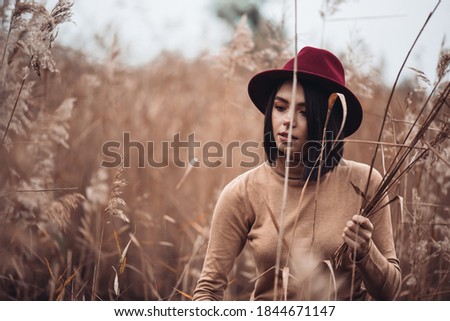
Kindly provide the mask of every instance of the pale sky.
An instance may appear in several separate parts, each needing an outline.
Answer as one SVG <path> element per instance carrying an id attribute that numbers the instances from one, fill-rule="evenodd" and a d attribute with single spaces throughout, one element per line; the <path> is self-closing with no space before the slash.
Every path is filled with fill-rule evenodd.
<path id="1" fill-rule="evenodd" d="M 123 62 L 133 65 L 144 63 L 156 57 L 163 50 L 176 51 L 185 56 L 191 58 L 206 50 L 213 54 L 218 52 L 232 37 L 232 30 L 215 17 L 209 0 L 96 0 L 75 0 L 73 22 L 66 24 L 60 28 L 57 42 L 83 50 L 92 56 L 102 60 L 104 53 L 94 41 L 96 35 L 110 43 L 113 32 L 117 32 L 122 49 L 121 58 Z M 384 76 L 389 83 L 393 81 L 414 39 L 438 0 L 348 0 L 339 6 L 339 10 L 325 26 L 323 39 L 326 48 L 335 52 L 344 51 L 353 34 L 363 38 L 369 46 L 374 64 L 384 61 L 386 68 Z M 450 0 L 442 0 L 437 12 L 431 19 L 406 65 L 424 71 L 433 81 L 439 51 L 444 35 L 450 31 Z M 321 46 L 323 25 L 319 13 L 323 0 L 298 0 L 298 48 L 308 45 Z M 275 22 L 279 22 L 284 17 L 288 34 L 294 34 L 294 0 L 267 0 L 259 5 L 264 15 Z M 413 72 L 405 69 L 404 76 L 413 76 Z M 450 40 L 447 36 L 446 47 L 450 49 Z M 47 1 L 50 6 L 57 0 Z M 349 20 L 337 20 L 342 18 L 353 18 Z M 257 0 L 246 0 L 259 4 Z"/>

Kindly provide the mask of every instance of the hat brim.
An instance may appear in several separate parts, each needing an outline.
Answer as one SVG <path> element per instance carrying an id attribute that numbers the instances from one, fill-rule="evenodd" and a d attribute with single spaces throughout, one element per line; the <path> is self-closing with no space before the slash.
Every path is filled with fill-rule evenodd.
<path id="1" fill-rule="evenodd" d="M 361 104 L 353 92 L 346 87 L 330 79 L 310 73 L 302 71 L 296 71 L 297 79 L 314 83 L 331 92 L 341 93 L 345 96 L 347 105 L 347 117 L 343 132 L 344 137 L 352 135 L 359 127 L 362 121 L 363 115 Z M 255 75 L 250 81 L 248 85 L 248 92 L 252 101 L 259 110 L 264 114 L 266 110 L 270 97 L 274 88 L 278 85 L 287 80 L 292 79 L 293 75 L 293 70 L 288 70 L 275 69 L 273 70 L 264 71 Z"/>

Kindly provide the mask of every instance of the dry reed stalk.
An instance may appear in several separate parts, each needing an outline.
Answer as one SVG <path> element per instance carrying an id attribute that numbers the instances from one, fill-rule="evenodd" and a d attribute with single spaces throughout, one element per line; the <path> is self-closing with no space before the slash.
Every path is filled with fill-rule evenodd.
<path id="1" fill-rule="evenodd" d="M 331 113 L 337 99 L 341 101 L 343 111 L 343 115 L 340 128 L 336 137 L 340 137 L 343 131 L 347 115 L 347 106 L 345 96 L 339 93 L 332 93 L 329 98 L 326 118 L 322 135 L 321 145 L 324 146 L 326 141 L 326 131 L 331 115 Z M 284 278 L 289 275 L 289 268 L 288 266 L 291 255 L 291 251 L 293 247 L 294 237 L 296 228 L 300 215 L 296 216 L 289 246 L 286 244 L 286 240 L 284 238 L 284 233 L 282 234 L 280 229 L 277 224 L 276 219 L 273 214 L 269 211 L 271 215 L 279 236 L 282 240 L 288 251 L 288 256 L 285 264 L 282 270 L 283 272 L 283 294 L 286 301 L 287 295 L 287 290 L 288 280 Z M 318 202 L 318 196 L 320 188 L 320 181 L 322 165 L 325 160 L 323 154 L 324 148 L 321 148 L 320 153 L 314 164 L 314 167 L 318 166 L 318 178 L 316 184 L 314 206 L 313 233 L 311 241 L 311 248 L 314 243 L 315 237 L 315 221 Z M 300 198 L 298 204 L 298 209 L 301 205 L 305 190 L 310 180 L 312 174 L 311 170 L 303 186 Z M 330 142 L 332 142 L 331 151 L 335 148 L 337 143 L 342 140 L 335 139 Z M 285 177 L 285 181 L 288 176 L 288 172 Z M 293 90 L 293 97 L 295 94 L 295 90 Z M 295 103 L 295 98 L 291 100 Z M 285 198 L 282 199 L 286 202 Z M 282 211 L 285 209 L 283 206 Z"/>
<path id="2" fill-rule="evenodd" d="M 102 251 L 103 242 L 104 234 L 104 220 L 102 216 L 101 232 L 100 230 L 99 246 L 97 252 L 97 261 L 95 265 L 94 266 L 93 277 L 91 295 L 91 301 L 95 301 L 97 297 L 96 289 L 97 287 L 98 273 L 100 266 Z"/>
<path id="3" fill-rule="evenodd" d="M 331 150 L 335 149 L 337 142 L 337 140 L 341 135 L 343 131 L 347 116 L 347 107 L 346 100 L 344 95 L 340 93 L 332 93 L 329 97 L 328 102 L 328 106 L 326 118 L 322 135 L 321 144 L 322 147 L 319 154 L 318 161 L 318 170 L 316 186 L 315 191 L 314 208 L 313 221 L 313 232 L 311 242 L 311 247 L 313 246 L 315 239 L 316 215 L 317 211 L 318 201 L 320 186 L 321 174 L 324 155 L 323 154 L 325 145 L 326 137 L 326 133 L 328 125 L 332 110 L 335 104 L 337 98 L 339 98 L 341 103 L 342 109 L 342 116 L 341 125 L 336 138 L 332 142 Z M 315 165 L 315 167 L 317 163 L 317 159 Z"/>
<path id="4" fill-rule="evenodd" d="M 347 106 L 345 96 L 339 93 L 332 93 L 328 100 L 328 107 L 321 143 L 323 147 L 329 140 L 325 140 L 326 129 L 331 115 L 331 113 L 337 98 L 339 98 L 341 102 L 343 110 L 343 118 L 341 122 L 341 126 L 336 137 L 340 137 L 343 131 L 345 122 L 347 115 Z M 288 252 L 286 262 L 283 268 L 283 279 L 284 298 L 287 298 L 287 281 L 284 277 L 289 274 L 289 261 L 292 257 L 292 252 L 296 227 L 297 227 L 300 215 L 297 215 L 294 222 L 293 230 L 291 236 L 290 243 L 288 244 L 283 235 L 281 235 L 282 241 Z M 311 171 L 306 179 L 301 192 L 297 208 L 297 212 L 299 213 L 305 191 L 310 181 L 313 172 Z M 315 191 L 315 207 L 314 212 L 313 235 L 311 242 L 311 247 L 314 243 L 315 217 L 317 208 L 319 188 L 318 186 L 320 183 L 318 182 Z M 328 159 L 323 159 L 323 149 L 322 147 L 320 154 L 313 165 L 314 167 L 319 166 L 318 181 L 320 179 L 322 163 Z M 278 224 L 276 218 L 268 206 L 267 206 L 275 227 L 280 236 L 280 229 Z M 337 143 L 343 140 L 336 139 L 331 141 L 332 142 L 331 151 L 335 148 Z M 337 286 L 334 278 L 334 273 L 331 274 L 334 280 L 334 285 Z M 267 205 L 267 201 L 264 198 L 264 200 Z"/>
<path id="5" fill-rule="evenodd" d="M 66 191 L 73 190 L 77 190 L 80 188 L 76 187 L 57 187 L 59 188 L 55 188 L 35 189 L 17 189 L 13 191 L 8 192 L 2 195 L 0 195 L 0 199 L 3 198 L 7 198 L 7 197 L 16 193 L 29 193 L 48 192 Z"/>
<path id="6" fill-rule="evenodd" d="M 329 270 L 331 275 L 330 282 L 330 288 L 329 293 L 334 293 L 334 296 L 333 301 L 336 301 L 337 299 L 337 286 L 336 279 L 332 263 L 330 260 L 326 260 L 322 261 L 324 262 Z M 331 290 L 332 288 L 332 292 Z"/>
<path id="7" fill-rule="evenodd" d="M 204 242 L 204 238 L 202 234 L 199 234 L 194 242 L 192 252 L 185 266 L 174 287 L 173 288 L 172 292 L 168 298 L 169 302 L 172 299 L 175 294 L 175 293 L 179 293 L 188 298 L 192 300 L 191 296 L 186 294 L 180 290 L 178 288 L 181 283 L 187 274 L 192 263 L 194 258 L 196 257 L 197 253 L 201 246 Z"/>
<path id="8" fill-rule="evenodd" d="M 284 225 L 285 213 L 287 198 L 288 186 L 289 170 L 290 166 L 289 165 L 291 153 L 293 122 L 295 107 L 297 84 L 297 71 L 298 67 L 297 54 L 297 18 L 297 0 L 295 0 L 294 11 L 294 34 L 294 61 L 292 93 L 288 118 L 289 117 L 290 122 L 288 132 L 287 151 L 286 156 L 285 169 L 282 200 L 280 218 L 280 230 L 278 234 L 277 245 L 275 269 L 274 292 L 274 301 L 278 301 L 278 280 L 281 263 L 282 242 L 284 238 Z M 287 288 L 283 288 L 286 297 Z M 283 268 L 283 276 L 290 273 L 285 273 Z M 287 281 L 282 283 L 285 285 Z"/>
<path id="9" fill-rule="evenodd" d="M 193 300 L 193 296 L 190 295 L 180 290 L 176 289 L 177 294 L 178 293 L 184 297 L 191 301 Z"/>
<path id="10" fill-rule="evenodd" d="M 64 274 L 66 274 L 68 270 L 69 266 L 67 266 L 61 274 L 57 278 L 47 258 L 44 258 L 45 264 L 49 273 L 51 278 L 50 287 L 50 291 L 49 300 L 53 300 L 55 293 L 56 295 L 56 301 L 60 301 L 63 299 L 64 293 L 65 288 L 73 281 L 75 277 L 79 272 L 81 268 L 78 268 L 75 272 L 71 274 L 66 278 L 64 278 Z"/>
<path id="11" fill-rule="evenodd" d="M 287 193 L 287 179 L 289 176 L 289 166 L 285 166 L 285 172 L 282 201 L 280 227 L 278 233 L 277 252 L 275 270 L 274 295 L 274 301 L 278 297 L 277 293 L 278 289 L 278 274 L 280 269 L 281 249 L 281 244 L 285 242 L 284 235 L 284 221 Z M 295 11 L 294 60 L 293 87 L 289 117 L 290 123 L 288 134 L 287 165 L 289 161 L 291 148 L 289 146 L 291 141 L 292 133 L 293 113 L 295 101 L 297 79 L 296 75 L 297 65 L 297 1 L 295 1 Z M 347 114 L 347 110 L 345 97 L 339 93 L 333 93 L 329 98 L 328 109 L 321 143 L 324 147 L 326 130 L 331 113 L 332 108 L 337 98 L 341 100 L 343 111 L 343 118 L 338 135 L 334 141 L 333 139 L 331 149 L 334 149 L 336 144 L 339 142 L 339 138 L 343 130 Z M 323 157 L 323 147 L 315 164 L 319 166 L 315 194 L 315 202 L 313 228 L 313 236 L 311 242 L 311 247 L 314 242 L 315 221 L 318 199 L 318 194 L 320 187 L 320 180 Z M 283 282 L 284 298 L 287 299 L 287 287 L 288 281 L 284 279 L 286 275 L 289 275 L 289 271 L 288 264 L 296 227 L 298 220 L 298 215 L 295 221 L 290 245 L 288 249 L 289 254 L 285 265 L 283 269 Z M 329 6 L 328 0 L 326 2 L 326 9 L 331 11 L 330 15 L 336 11 L 338 6 L 343 2 L 342 0 L 336 1 Z M 309 181 L 312 171 L 308 177 L 303 187 L 299 203 L 300 206 L 304 193 L 306 187 Z M 321 15 L 323 20 L 322 41 L 323 37 L 325 21 L 325 12 Z"/>
<path id="12" fill-rule="evenodd" d="M 94 267 L 91 296 L 91 300 L 94 301 L 97 295 L 96 291 L 98 276 L 101 260 L 105 225 L 107 217 L 117 217 L 125 222 L 129 223 L 129 219 L 125 214 L 123 208 L 126 204 L 124 200 L 120 196 L 122 193 L 121 188 L 127 185 L 124 179 L 122 179 L 123 167 L 119 167 L 116 171 L 111 187 L 106 207 L 102 219 L 99 243 L 99 246 L 97 252 L 97 261 Z M 118 241 L 115 228 L 114 229 L 116 244 L 120 258 L 122 255 L 120 245 Z M 117 296 L 118 294 L 118 279 L 116 285 L 116 278 L 114 284 L 114 290 Z M 116 277 L 118 278 L 117 272 L 117 270 L 113 267 L 116 273 Z M 128 249 L 131 239 L 127 246 Z M 120 262 L 120 263 L 122 267 L 122 262 Z"/>
<path id="13" fill-rule="evenodd" d="M 175 190 L 179 190 L 194 167 L 194 165 L 199 163 L 197 159 L 195 157 L 189 161 L 186 169 L 182 177 L 175 187 Z"/>
<path id="14" fill-rule="evenodd" d="M 12 120 L 18 104 L 19 98 L 22 92 L 25 82 L 29 75 L 29 69 L 27 66 L 25 69 L 25 75 L 23 76 L 21 84 L 13 106 L 13 109 L 10 116 L 4 133 L 2 139 L 1 145 L 4 145 L 7 134 Z"/>
<path id="15" fill-rule="evenodd" d="M 126 203 L 120 195 L 122 194 L 121 188 L 127 185 L 126 181 L 121 177 L 123 172 L 123 167 L 119 167 L 116 172 L 113 180 L 105 212 L 108 216 L 117 217 L 124 221 L 124 222 L 128 223 L 130 222 L 124 211 L 124 207 L 126 206 Z"/>

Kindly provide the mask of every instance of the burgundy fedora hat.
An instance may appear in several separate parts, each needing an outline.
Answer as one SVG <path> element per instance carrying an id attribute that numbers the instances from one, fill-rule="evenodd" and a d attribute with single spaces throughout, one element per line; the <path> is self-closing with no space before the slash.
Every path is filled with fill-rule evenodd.
<path id="1" fill-rule="evenodd" d="M 356 96 L 345 85 L 345 75 L 343 66 L 337 57 L 329 51 L 322 49 L 306 46 L 297 54 L 297 76 L 299 80 L 303 80 L 314 83 L 331 92 L 335 92 L 344 94 L 347 104 L 347 118 L 343 132 L 344 137 L 350 136 L 358 129 L 361 123 L 363 115 L 361 104 Z M 280 69 L 267 70 L 259 73 L 253 76 L 248 85 L 248 92 L 252 101 L 259 110 L 264 114 L 267 107 L 270 96 L 274 88 L 285 80 L 292 79 L 294 70 L 294 58 L 292 58 Z"/>

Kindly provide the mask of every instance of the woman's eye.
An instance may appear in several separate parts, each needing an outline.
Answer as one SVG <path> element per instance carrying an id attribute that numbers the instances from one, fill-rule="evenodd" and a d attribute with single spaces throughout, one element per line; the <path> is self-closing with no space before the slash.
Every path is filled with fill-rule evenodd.
<path id="1" fill-rule="evenodd" d="M 302 116 L 306 117 L 307 114 L 305 110 L 300 110 L 299 112 Z"/>
<path id="2" fill-rule="evenodd" d="M 279 106 L 275 105 L 274 108 L 276 110 L 280 112 L 284 112 L 287 108 L 283 107 L 284 106 Z"/>

